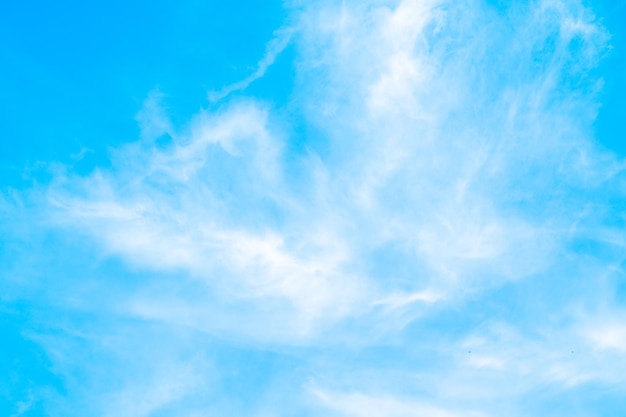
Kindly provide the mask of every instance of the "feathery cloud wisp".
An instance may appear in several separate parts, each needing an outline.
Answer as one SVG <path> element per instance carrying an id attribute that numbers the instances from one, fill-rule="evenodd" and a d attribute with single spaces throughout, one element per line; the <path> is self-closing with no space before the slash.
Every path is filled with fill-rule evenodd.
<path id="1" fill-rule="evenodd" d="M 117 320 L 128 321 L 138 336 L 129 338 L 161 365 L 155 368 L 134 354 L 103 348 L 104 363 L 112 364 L 128 383 L 118 387 L 110 414 L 144 415 L 209 410 L 216 398 L 224 410 L 260 415 L 290 411 L 339 415 L 525 415 L 527 398 L 543 388 L 540 404 L 573 395 L 585 384 L 615 385 L 624 367 L 623 329 L 611 325 L 588 331 L 603 304 L 617 314 L 624 309 L 614 297 L 624 250 L 622 217 L 614 201 L 621 201 L 622 160 L 595 145 L 590 129 L 598 107 L 596 94 L 601 84 L 589 74 L 606 47 L 607 35 L 582 2 L 571 0 L 526 2 L 499 9 L 486 2 L 408 1 L 322 2 L 291 6 L 294 26 L 287 32 L 297 51 L 297 81 L 291 102 L 273 106 L 250 98 L 200 112 L 185 126 L 173 126 L 152 95 L 141 114 L 142 140 L 114 151 L 112 168 L 98 170 L 88 176 L 58 175 L 35 210 L 55 228 L 87 244 L 91 252 L 122 261 L 121 270 L 132 284 L 106 273 L 89 289 L 66 277 L 64 301 L 83 298 L 76 310 L 99 318 L 100 331 L 117 333 Z M 163 336 L 179 328 L 201 339 L 200 348 L 190 348 L 185 338 L 168 340 L 167 361 L 138 339 L 163 325 Z M 228 389 L 227 374 L 243 367 L 248 375 L 256 365 L 269 373 L 260 386 Z M 283 37 L 271 44 L 255 75 L 222 91 L 220 98 L 261 76 L 288 41 Z M 96 366 L 82 369 L 90 384 L 79 391 L 88 398 L 99 395 L 102 371 Z M 134 404 L 137 386 L 155 387 L 151 404 Z M 250 349 L 242 365 L 218 366 L 238 349 Z M 280 115 L 287 109 L 302 129 L 287 129 Z M 294 394 L 279 406 L 271 404 L 281 388 Z M 210 374 L 215 383 L 209 396 L 197 394 Z M 48 351 L 60 350 L 58 338 L 40 340 Z M 234 394 L 250 399 L 248 408 L 230 403 Z M 218 357 L 217 365 L 196 367 L 193 363 L 211 363 L 203 349 Z M 96 335 L 81 336 L 87 345 L 105 343 Z M 276 359 L 256 359 L 250 351 L 271 352 Z M 122 366 L 137 361 L 139 378 Z M 297 371 L 288 371 L 274 363 L 297 363 Z M 84 328 L 80 321 L 69 319 L 69 328 Z M 182 374 L 172 386 L 171 368 Z M 165 133 L 172 141 L 164 144 L 155 139 Z M 611 350 L 611 357 L 597 354 L 598 350 Z M 288 389 L 278 381 L 294 381 Z M 62 372 L 75 372 L 57 363 Z M 51 356 L 61 364 L 69 359 Z"/>

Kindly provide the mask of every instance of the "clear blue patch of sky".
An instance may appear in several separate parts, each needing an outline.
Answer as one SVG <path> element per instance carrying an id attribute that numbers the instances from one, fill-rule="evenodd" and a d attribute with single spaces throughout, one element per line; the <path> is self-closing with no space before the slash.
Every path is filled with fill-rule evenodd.
<path id="1" fill-rule="evenodd" d="M 187 1 L 183 2 L 147 1 L 123 2 L 118 0 L 90 3 L 68 0 L 56 2 L 7 0 L 0 8 L 0 92 L 0 124 L 2 128 L 0 144 L 0 184 L 21 187 L 30 183 L 23 178 L 40 162 L 58 161 L 75 165 L 81 150 L 87 149 L 83 170 L 107 163 L 107 148 L 138 139 L 138 128 L 134 117 L 150 91 L 158 88 L 166 97 L 167 114 L 176 122 L 184 122 L 202 106 L 208 105 L 206 92 L 240 80 L 253 72 L 275 30 L 283 24 L 286 16 L 280 1 L 272 0 L 260 4 L 247 0 L 224 2 Z M 280 80 L 275 80 L 274 89 L 257 87 L 255 92 L 269 96 L 284 93 Z M 267 76 L 285 79 L 289 71 L 281 70 Z"/>

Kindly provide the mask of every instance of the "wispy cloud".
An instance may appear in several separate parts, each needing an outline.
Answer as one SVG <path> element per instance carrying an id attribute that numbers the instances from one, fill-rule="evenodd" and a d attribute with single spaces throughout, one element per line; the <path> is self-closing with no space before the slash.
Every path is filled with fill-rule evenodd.
<path id="1" fill-rule="evenodd" d="M 84 345 L 63 347 L 63 334 L 40 342 L 50 352 L 84 352 L 106 342 L 105 332 L 117 333 L 113 318 L 129 321 L 130 336 L 103 349 L 122 384 L 113 385 L 97 413 L 149 415 L 157 410 L 175 415 L 179 406 L 191 415 L 211 409 L 198 395 L 214 377 L 214 400 L 238 395 L 238 389 L 219 391 L 227 371 L 203 357 L 215 343 L 277 355 L 274 363 L 297 363 L 297 370 L 276 372 L 265 360 L 267 388 L 287 378 L 294 393 L 283 407 L 315 415 L 386 416 L 454 416 L 523 415 L 526 398 L 541 388 L 557 399 L 584 385 L 623 383 L 625 331 L 615 320 L 593 327 L 609 311 L 619 311 L 617 280 L 624 257 L 623 223 L 621 214 L 623 161 L 594 143 L 591 127 L 599 105 L 596 97 L 602 83 L 590 73 L 604 52 L 608 36 L 587 7 L 575 0 L 520 2 L 501 8 L 479 1 L 328 1 L 289 5 L 293 26 L 278 33 L 252 76 L 208 96 L 215 103 L 263 76 L 278 55 L 291 42 L 297 52 L 297 80 L 292 101 L 274 107 L 251 98 L 227 101 L 216 110 L 203 110 L 183 126 L 173 126 L 156 93 L 148 98 L 138 117 L 142 140 L 112 151 L 112 166 L 85 176 L 59 173 L 31 208 L 63 242 L 81 241 L 92 278 L 92 287 L 78 284 L 80 278 L 61 278 L 66 299 L 81 299 L 66 314 L 91 314 L 99 323 Z M 103 389 L 103 367 L 80 363 L 66 374 L 81 373 L 88 383 L 78 390 L 88 399 Z M 267 401 L 271 389 L 251 388 L 257 409 L 245 409 L 248 416 L 282 414 Z M 160 338 L 153 346 L 142 341 L 154 326 L 170 338 L 163 353 Z M 179 328 L 201 339 L 196 350 L 172 331 Z M 285 111 L 305 129 L 286 129 Z M 183 408 L 179 400 L 194 397 L 199 407 Z M 57 368 L 72 359 L 49 354 Z M 71 259 L 66 242 L 57 256 Z M 141 348 L 127 362 L 123 358 L 137 346 Z M 156 139 L 165 133 L 173 140 L 165 144 Z M 83 328 L 78 319 L 67 326 Z M 124 367 L 137 359 L 137 368 Z"/>
<path id="2" fill-rule="evenodd" d="M 281 28 L 275 32 L 275 36 L 267 45 L 265 55 L 258 63 L 254 72 L 243 80 L 237 82 L 224 87 L 217 91 L 210 91 L 208 94 L 209 101 L 215 103 L 220 101 L 229 96 L 231 93 L 244 90 L 255 81 L 264 76 L 270 66 L 273 65 L 276 59 L 290 43 L 293 32 L 292 28 Z"/>
<path id="3" fill-rule="evenodd" d="M 331 410 L 331 415 L 345 416 L 364 417 L 384 416 L 385 417 L 401 417 L 422 416 L 426 415 L 434 417 L 462 417 L 460 416 L 475 417 L 484 416 L 484 414 L 465 410 L 463 411 L 451 411 L 447 409 L 420 403 L 419 401 L 386 397 L 378 397 L 361 394 L 331 394 L 321 391 L 313 391 L 321 403 Z"/>

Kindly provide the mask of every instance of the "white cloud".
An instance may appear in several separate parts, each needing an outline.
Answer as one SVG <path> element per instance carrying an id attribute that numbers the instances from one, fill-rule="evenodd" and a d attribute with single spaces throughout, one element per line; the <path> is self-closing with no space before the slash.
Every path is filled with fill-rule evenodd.
<path id="1" fill-rule="evenodd" d="M 562 322 L 580 320 L 573 310 L 587 311 L 612 284 L 598 278 L 624 260 L 610 250 L 585 251 L 575 246 L 581 241 L 623 249 L 622 227 L 614 222 L 617 212 L 603 198 L 625 163 L 597 147 L 589 134 L 597 108 L 597 83 L 588 73 L 602 52 L 607 35 L 579 1 L 540 1 L 498 10 L 484 2 L 409 1 L 323 1 L 292 8 L 294 26 L 269 43 L 267 54 L 252 76 L 210 96 L 216 101 L 260 78 L 290 41 L 298 52 L 295 98 L 280 111 L 251 99 L 227 103 L 215 111 L 202 111 L 183 126 L 172 126 L 155 93 L 149 97 L 138 117 L 143 141 L 113 151 L 113 166 L 84 177 L 59 175 L 46 192 L 49 205 L 40 211 L 57 227 L 94 243 L 109 257 L 122 259 L 129 271 L 155 275 L 129 289 L 111 288 L 113 302 L 105 313 L 192 331 L 263 349 L 282 347 L 302 359 L 306 372 L 344 377 L 346 390 L 312 389 L 315 401 L 340 416 L 456 416 L 503 415 L 499 396 L 514 404 L 542 384 L 564 391 L 591 381 L 603 383 L 619 380 L 624 361 L 615 369 L 585 344 L 591 341 L 597 349 L 623 352 L 624 328 L 612 324 L 579 335 L 576 325 Z M 149 385 L 145 403 L 132 404 L 134 415 L 145 415 L 180 398 L 201 379 L 193 369 L 176 364 L 155 370 L 155 381 L 175 369 L 188 384 Z M 370 364 L 328 359 L 318 349 L 329 346 L 332 353 L 385 348 L 407 358 L 406 368 L 396 373 L 385 371 L 383 353 Z M 414 327 L 448 313 L 460 323 L 423 336 Z M 415 401 L 396 393 L 416 374 L 429 381 Z M 462 312 L 479 315 L 482 304 L 505 317 L 461 320 Z M 132 386 L 114 398 L 125 408 L 141 393 Z M 597 280 L 598 286 L 568 300 L 567 286 L 585 289 L 584 280 Z M 289 130 L 279 115 L 287 111 L 307 129 Z M 389 381 L 370 384 L 353 375 L 354 368 Z M 497 310 L 499 289 L 517 302 Z M 168 145 L 155 143 L 165 133 L 173 139 Z M 582 361 L 573 351 L 586 351 L 592 356 Z M 439 368 L 429 367 L 429 354 Z"/>
<path id="2" fill-rule="evenodd" d="M 161 147 L 145 141 L 116 151 L 114 168 L 83 178 L 64 178 L 48 191 L 59 221 L 98 240 L 106 251 L 144 269 L 179 271 L 236 299 L 279 305 L 274 300 L 283 300 L 294 321 L 284 327 L 305 335 L 319 324 L 333 325 L 348 317 L 368 313 L 383 301 L 404 308 L 418 308 L 412 301 L 458 300 L 479 291 L 543 272 L 557 260 L 583 210 L 577 206 L 580 179 L 600 177 L 597 187 L 617 173 L 621 164 L 595 150 L 580 119 L 595 104 L 593 92 L 564 94 L 560 83 L 569 78 L 585 81 L 584 66 L 592 66 L 605 37 L 582 6 L 569 2 L 539 2 L 525 14 L 514 9 L 498 12 L 478 3 L 406 2 L 315 3 L 298 12 L 293 31 L 285 31 L 268 46 L 268 64 L 290 39 L 300 49 L 298 91 L 305 119 L 325 134 L 327 154 L 312 140 L 309 155 L 294 154 L 271 109 L 252 100 L 233 103 L 216 112 L 202 111 L 185 127 L 174 129 L 158 104 L 158 95 L 150 96 L 139 118 L 146 139 L 168 132 L 173 144 Z M 416 273 L 412 277 L 378 276 L 367 259 L 392 243 L 401 247 L 403 255 L 393 261 Z M 501 39 L 494 39 L 492 29 L 513 24 Z M 583 45 L 580 53 L 567 49 L 573 41 Z M 585 65 L 573 68 L 569 63 L 582 60 Z M 605 158 L 605 166 L 587 162 Z"/>
<path id="3" fill-rule="evenodd" d="M 246 89 L 251 84 L 255 81 L 264 76 L 270 66 L 273 65 L 276 59 L 284 50 L 289 44 L 293 30 L 290 28 L 283 28 L 275 31 L 275 36 L 267 45 L 265 55 L 258 63 L 256 69 L 251 75 L 240 81 L 227 86 L 218 91 L 212 91 L 208 93 L 208 99 L 212 102 L 218 102 L 229 96 L 231 93 Z"/>

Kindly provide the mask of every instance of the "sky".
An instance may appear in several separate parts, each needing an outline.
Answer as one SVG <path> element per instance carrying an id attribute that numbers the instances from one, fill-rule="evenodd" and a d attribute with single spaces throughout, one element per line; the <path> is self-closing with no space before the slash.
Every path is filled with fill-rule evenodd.
<path id="1" fill-rule="evenodd" d="M 626 110 L 626 0 L 278 0 L 102 2 L 7 0 L 0 7 L 0 412 L 7 416 L 258 417 L 562 417 L 621 416 L 626 412 Z"/>

